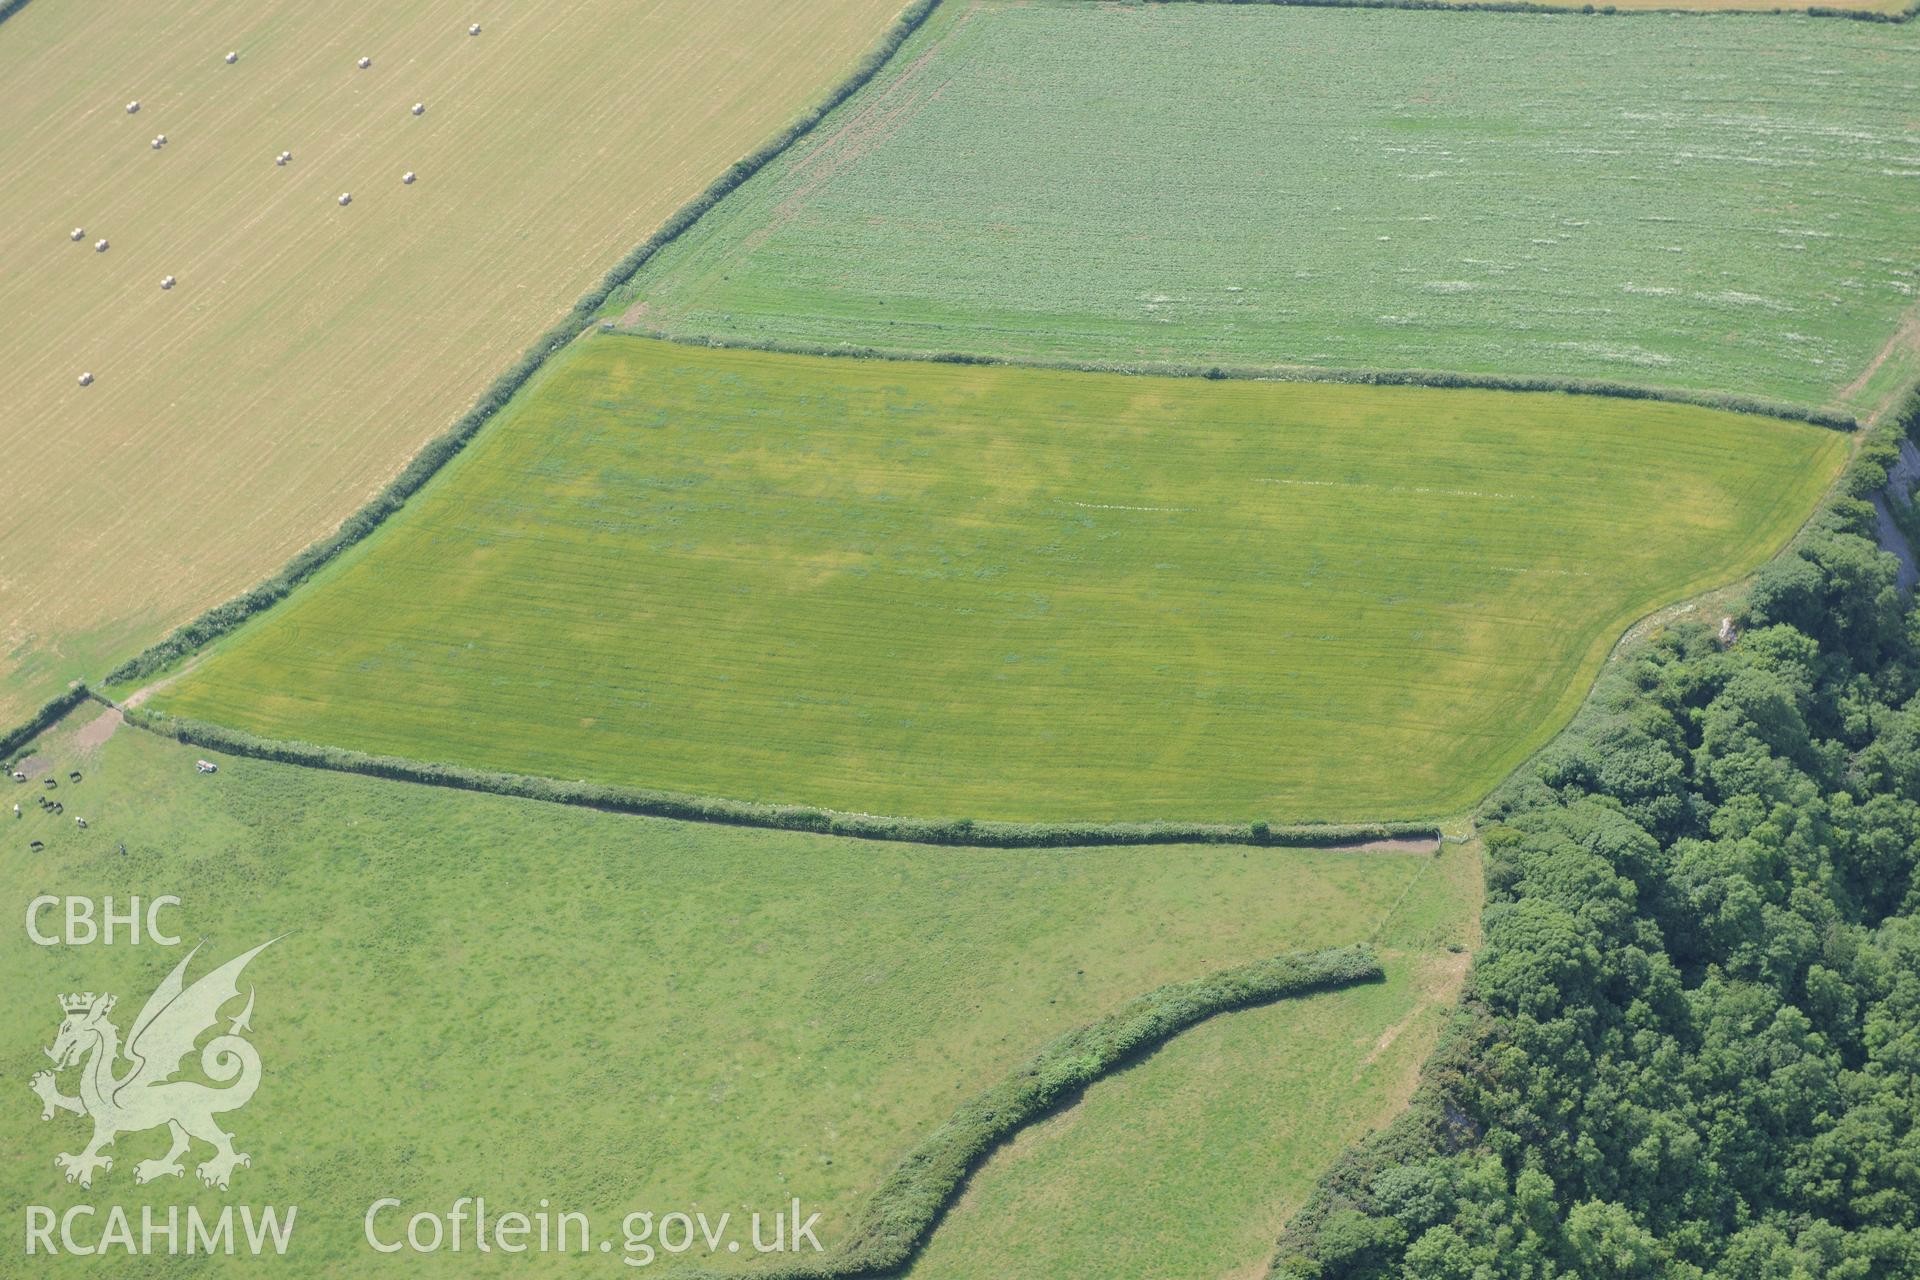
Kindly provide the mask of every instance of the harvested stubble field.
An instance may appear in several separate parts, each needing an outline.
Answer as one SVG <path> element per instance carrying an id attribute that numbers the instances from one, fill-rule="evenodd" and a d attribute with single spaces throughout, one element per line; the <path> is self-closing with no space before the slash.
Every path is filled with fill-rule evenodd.
<path id="1" fill-rule="evenodd" d="M 605 313 L 639 330 L 740 341 L 1084 361 L 1410 369 L 1594 378 L 1874 411 L 1920 372 L 1920 327 L 1886 348 L 1915 307 L 1920 266 L 1920 28 L 1786 16 L 1594 18 L 1196 4 L 1101 5 L 1079 0 L 951 0 L 870 86 L 810 138 L 733 195 L 611 301 Z"/>
<path id="2" fill-rule="evenodd" d="M 60 1022 L 56 991 L 114 992 L 122 1029 L 183 951 L 148 946 L 35 947 L 16 920 L 0 943 L 0 987 L 35 993 L 0 1017 L 0 1072 L 20 1093 L 0 1114 L 0 1194 L 11 1204 L 156 1206 L 299 1205 L 295 1245 L 272 1269 L 292 1276 L 391 1276 L 394 1264 L 360 1239 L 366 1205 L 383 1194 L 444 1212 L 457 1196 L 484 1192 L 494 1213 L 552 1204 L 588 1213 L 608 1237 L 630 1210 L 749 1213 L 801 1198 L 830 1246 L 880 1178 L 963 1099 L 994 1083 L 1051 1039 L 1157 986 L 1294 949 L 1358 942 L 1414 904 L 1455 919 L 1472 908 L 1473 891 L 1435 875 L 1428 856 L 1195 847 L 998 852 L 887 845 L 634 818 L 223 757 L 218 775 L 196 775 L 194 751 L 129 728 L 82 749 L 71 732 L 100 713 L 91 703 L 40 745 L 46 769 L 86 775 L 60 792 L 90 828 L 35 813 L 5 821 L 0 896 L 18 908 L 39 892 L 186 897 L 165 919 L 216 963 L 269 937 L 287 935 L 249 968 L 264 1075 L 258 1096 L 225 1120 L 253 1159 L 227 1195 L 171 1180 L 135 1187 L 133 1165 L 165 1149 L 165 1133 L 123 1134 L 113 1168 L 89 1192 L 60 1182 L 51 1159 L 85 1132 L 75 1116 L 44 1124 L 25 1086 Z M 1274 1159 L 1319 1162 L 1385 1104 L 1359 1072 L 1330 1123 L 1304 1094 L 1268 1104 L 1307 1136 Z M 1390 983 L 1363 1010 L 1330 1004 L 1325 1033 L 1350 1069 L 1379 1020 L 1419 1017 L 1431 995 Z M 247 1260 L 116 1256 L 116 1278 L 239 1273 Z M 472 1249 L 405 1259 L 423 1276 L 473 1276 Z M 578 1275 L 580 1256 L 514 1259 L 530 1275 Z M 100 1273 L 102 1259 L 64 1257 L 35 1274 Z"/>
<path id="3" fill-rule="evenodd" d="M 0 27 L 0 569 L 0 723 L 12 724 L 75 676 L 91 678 L 177 622 L 265 577 L 360 504 L 615 262 L 718 173 L 819 98 L 878 36 L 902 0 L 595 0 L 532 6 L 482 0 L 267 6 L 248 0 L 129 5 L 32 3 Z"/>
<path id="4" fill-rule="evenodd" d="M 1847 453 L 1839 432 L 1686 406 L 1574 396 L 1180 379 L 792 356 L 593 334 L 561 354 L 411 506 L 293 597 L 233 635 L 151 703 L 156 709 L 276 737 L 481 767 L 867 812 L 1016 819 L 1354 820 L 1430 816 L 1465 807 L 1564 722 L 1620 629 L 1653 606 L 1745 573 L 1785 542 Z"/>

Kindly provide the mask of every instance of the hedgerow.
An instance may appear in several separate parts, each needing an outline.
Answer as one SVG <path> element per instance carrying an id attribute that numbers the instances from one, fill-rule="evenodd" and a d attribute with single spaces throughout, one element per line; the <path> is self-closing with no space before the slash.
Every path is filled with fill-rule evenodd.
<path id="1" fill-rule="evenodd" d="M 914 0 L 848 77 L 835 86 L 821 103 L 806 111 L 765 145 L 738 161 L 619 262 L 501 376 L 450 429 L 424 446 L 394 480 L 343 522 L 333 534 L 302 551 L 277 574 L 242 595 L 214 607 L 108 673 L 103 682 L 110 685 L 147 677 L 177 662 L 282 599 L 308 577 L 379 527 L 466 445 L 556 351 L 580 335 L 613 290 L 626 282 L 659 250 L 680 236 L 719 200 L 816 127 L 826 114 L 866 84 L 939 4 L 941 0 Z"/>
<path id="2" fill-rule="evenodd" d="M 1281 369 L 1193 362 L 1079 360 L 1053 357 L 1001 356 L 959 352 L 930 352 L 777 339 L 678 334 L 650 327 L 602 322 L 604 331 L 692 346 L 814 356 L 1194 378 L 1489 390 L 1569 394 L 1673 403 L 1801 422 L 1850 433 L 1861 425 L 1854 415 L 1758 397 L 1574 377 L 1486 374 L 1414 369 L 1298 368 Z M 1233 0 L 1164 0 L 1170 3 L 1237 2 Z"/>
<path id="3" fill-rule="evenodd" d="M 1166 985 L 1128 1002 L 1109 1016 L 1057 1039 L 1005 1080 L 966 1102 L 940 1127 L 915 1147 L 877 1189 L 844 1242 L 828 1255 L 795 1260 L 755 1274 L 780 1280 L 826 1280 L 890 1272 L 911 1260 L 969 1176 L 996 1147 L 1026 1125 L 1070 1103 L 1092 1083 L 1210 1017 L 1291 997 L 1385 978 L 1382 968 L 1369 948 L 1356 946 L 1280 956 L 1194 980 Z"/>
<path id="4" fill-rule="evenodd" d="M 137 709 L 123 709 L 129 723 L 184 743 L 240 756 L 356 774 L 646 816 L 810 832 L 863 839 L 988 848 L 1075 847 L 1103 845 L 1240 844 L 1256 846 L 1329 847 L 1392 839 L 1439 839 L 1439 828 L 1425 821 L 1358 824 L 1180 823 L 1034 823 L 918 818 L 849 813 L 808 806 L 765 804 L 608 784 L 487 771 L 450 764 L 379 755 L 302 742 L 265 738 L 219 725 Z"/>
<path id="5" fill-rule="evenodd" d="M 0 736 L 0 760 L 5 760 L 62 719 L 91 694 L 85 684 L 78 684 L 47 702 L 30 719 Z"/>

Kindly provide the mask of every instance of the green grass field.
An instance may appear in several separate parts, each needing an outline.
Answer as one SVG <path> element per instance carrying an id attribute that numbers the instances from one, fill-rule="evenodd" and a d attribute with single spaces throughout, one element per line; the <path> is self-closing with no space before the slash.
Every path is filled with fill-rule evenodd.
<path id="1" fill-rule="evenodd" d="M 911 1272 L 915 1280 L 967 1280 L 1016 1275 L 1025 1280 L 1075 1280 L 1098 1275 L 1154 1276 L 1160 1280 L 1204 1280 L 1262 1275 L 1281 1229 L 1339 1153 L 1402 1107 L 1450 1012 L 1478 935 L 1476 916 L 1457 907 L 1479 900 L 1479 849 L 1448 845 L 1378 938 L 1388 983 L 1227 1015 L 1184 1034 L 1151 1058 L 1094 1085 L 1078 1105 L 1029 1130 L 986 1162 Z"/>
<path id="2" fill-rule="evenodd" d="M 593 335 L 559 357 L 414 505 L 293 598 L 249 625 L 152 701 L 158 709 L 279 737 L 507 770 L 869 812 L 1013 819 L 1357 819 L 1429 816 L 1463 809 L 1561 724 L 1621 628 L 1651 607 L 1743 573 L 1779 547 L 1811 507 L 1847 450 L 1839 433 L 1689 407 L 1580 397 L 1171 379 L 795 357 Z"/>
<path id="3" fill-rule="evenodd" d="M 1877 410 L 1920 371 L 1920 325 L 1890 343 L 1917 303 L 1920 179 L 1920 29 L 1794 17 L 1579 19 L 1211 4 L 1098 5 L 1079 0 L 952 0 L 858 100 L 724 203 L 610 303 L 605 313 L 639 329 L 729 339 L 1098 361 L 1423 369 L 1588 377 Z"/>
<path id="4" fill-rule="evenodd" d="M 289 934 L 250 967 L 265 1082 L 250 1106 L 227 1117 L 253 1161 L 228 1196 L 173 1182 L 135 1188 L 131 1166 L 164 1148 L 163 1134 L 126 1135 L 91 1193 L 62 1184 L 51 1158 L 84 1140 L 78 1118 L 43 1123 L 26 1086 L 58 1024 L 57 992 L 113 990 L 122 1030 L 184 948 L 32 946 L 17 922 L 0 944 L 0 982 L 11 995 L 0 1023 L 0 1073 L 16 1096 L 0 1112 L 0 1199 L 9 1205 L 272 1203 L 301 1209 L 288 1275 L 392 1274 L 360 1242 L 360 1215 L 381 1194 L 444 1209 L 456 1195 L 483 1193 L 499 1208 L 546 1198 L 612 1224 L 629 1209 L 743 1211 L 799 1198 L 823 1215 L 823 1242 L 900 1156 L 953 1109 L 1052 1038 L 1159 984 L 1288 950 L 1364 940 L 1403 898 L 1457 916 L 1472 904 L 1421 856 L 1206 848 L 981 852 L 849 841 L 630 818 L 229 758 L 213 778 L 194 773 L 195 751 L 128 728 L 90 751 L 57 732 L 34 770 L 85 774 L 60 790 L 68 816 L 1 814 L 0 896 L 18 912 L 35 893 L 182 895 L 171 923 L 216 963 L 274 934 Z M 471 1274 L 472 1253 L 407 1259 L 430 1275 Z M 184 1275 L 187 1264 L 115 1262 L 114 1275 Z M 1331 1133 L 1304 1110 L 1293 1121 L 1321 1135 L 1300 1149 L 1315 1160 Z M 548 1258 L 536 1273 L 566 1274 L 580 1262 Z M 1419 993 L 1380 990 L 1411 1012 Z"/>

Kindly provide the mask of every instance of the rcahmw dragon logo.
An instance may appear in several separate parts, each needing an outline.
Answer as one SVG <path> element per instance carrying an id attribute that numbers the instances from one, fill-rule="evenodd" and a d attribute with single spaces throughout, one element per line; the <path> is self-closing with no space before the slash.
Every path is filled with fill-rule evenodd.
<path id="1" fill-rule="evenodd" d="M 111 1171 L 114 1161 L 100 1153 L 121 1134 L 168 1126 L 173 1144 L 164 1157 L 140 1161 L 134 1168 L 137 1184 L 184 1173 L 180 1160 L 196 1138 L 214 1147 L 214 1154 L 196 1168 L 202 1183 L 225 1190 L 236 1165 L 252 1165 L 249 1155 L 234 1150 L 232 1137 L 214 1118 L 243 1106 L 253 1097 L 262 1075 L 258 1051 L 241 1035 L 250 1028 L 254 997 L 250 987 L 244 1009 L 200 1050 L 200 1070 L 223 1088 L 175 1078 L 199 1037 L 218 1023 L 221 1008 L 239 996 L 238 977 L 249 962 L 275 940 L 269 940 L 186 986 L 183 978 L 198 946 L 159 984 L 131 1026 L 123 1050 L 118 1029 L 108 1018 L 116 1003 L 113 995 L 88 993 L 62 996 L 63 1019 L 55 1043 L 46 1050 L 55 1070 L 36 1073 L 29 1084 L 43 1102 L 43 1121 L 64 1110 L 93 1119 L 93 1137 L 81 1155 L 61 1153 L 54 1160 L 69 1182 L 88 1189 L 96 1171 Z M 77 1098 L 58 1092 L 56 1073 L 80 1067 Z M 132 1065 L 117 1075 L 116 1066 L 123 1055 Z"/>

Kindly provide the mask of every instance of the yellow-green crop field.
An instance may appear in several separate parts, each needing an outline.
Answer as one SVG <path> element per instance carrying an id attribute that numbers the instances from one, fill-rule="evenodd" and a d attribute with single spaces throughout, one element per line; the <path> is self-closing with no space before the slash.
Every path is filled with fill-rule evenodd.
<path id="1" fill-rule="evenodd" d="M 359 505 L 613 264 L 719 172 L 817 100 L 882 32 L 901 0 L 595 0 L 539 6 L 484 0 L 274 5 L 222 0 L 132 6 L 54 1 L 23 8 L 0 33 L 0 563 L 0 723 L 12 723 L 74 677 L 93 678 L 173 625 L 265 577 Z"/>
<path id="2" fill-rule="evenodd" d="M 1793 533 L 1847 453 L 1846 437 L 1824 429 L 1674 404 L 1503 392 L 1219 381 L 787 356 L 591 334 L 560 355 L 411 506 L 284 604 L 250 623 L 152 700 L 156 709 L 282 738 L 481 767 L 868 812 L 1003 819 L 1367 819 L 1432 816 L 1465 808 L 1563 723 L 1621 628 L 1655 606 L 1748 572 Z"/>

